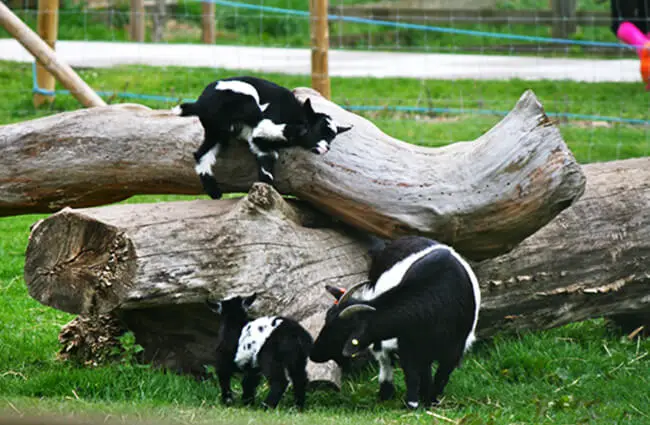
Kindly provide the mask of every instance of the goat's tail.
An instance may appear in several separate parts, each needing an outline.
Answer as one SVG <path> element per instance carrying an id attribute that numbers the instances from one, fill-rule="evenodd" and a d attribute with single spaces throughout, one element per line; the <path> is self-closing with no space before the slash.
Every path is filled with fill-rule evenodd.
<path id="1" fill-rule="evenodd" d="M 198 106 L 196 102 L 191 102 L 189 103 L 183 103 L 172 108 L 172 113 L 181 117 L 192 116 L 199 116 Z"/>

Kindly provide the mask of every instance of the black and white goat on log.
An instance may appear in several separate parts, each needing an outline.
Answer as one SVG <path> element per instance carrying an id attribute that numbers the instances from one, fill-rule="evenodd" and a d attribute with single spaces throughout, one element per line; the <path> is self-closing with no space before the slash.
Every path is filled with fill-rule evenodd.
<path id="1" fill-rule="evenodd" d="M 417 408 L 421 403 L 425 405 L 437 404 L 453 370 L 459 366 L 463 356 L 475 340 L 475 334 L 481 299 L 478 281 L 469 264 L 451 247 L 423 237 L 409 236 L 389 242 L 384 248 L 370 254 L 372 258 L 368 281 L 356 285 L 348 290 L 328 286 L 328 290 L 338 301 L 328 310 L 325 323 L 314 343 L 310 357 L 315 363 L 355 356 L 368 347 L 374 348 L 373 353 L 380 363 L 380 398 L 385 399 L 393 394 L 391 352 L 397 351 L 407 386 L 406 404 L 410 408 Z M 432 383 L 431 368 L 434 361 L 439 363 Z"/>
<path id="2" fill-rule="evenodd" d="M 258 180 L 270 184 L 274 181 L 274 167 L 279 155 L 277 150 L 298 146 L 320 155 L 328 152 L 332 141 L 335 137 L 351 128 L 336 125 L 328 114 L 314 112 L 309 99 L 302 105 L 290 90 L 265 79 L 247 76 L 239 76 L 217 80 L 207 85 L 196 102 L 184 103 L 174 108 L 173 112 L 181 116 L 198 116 L 204 130 L 204 140 L 194 155 L 196 163 L 195 169 L 200 178 L 205 192 L 213 199 L 219 199 L 222 194 L 212 170 L 218 156 L 226 148 L 232 139 L 239 139 L 248 143 L 250 151 L 255 155 L 258 167 Z"/>
<path id="3" fill-rule="evenodd" d="M 231 404 L 233 400 L 231 386 L 231 377 L 237 371 L 243 372 L 242 387 L 243 392 L 242 397 L 244 404 L 249 405 L 254 403 L 256 389 L 262 374 L 269 381 L 270 390 L 264 402 L 265 407 L 275 408 L 280 401 L 288 385 L 287 375 L 292 381 L 295 405 L 300 409 L 304 409 L 308 379 L 306 368 L 308 358 L 313 342 L 311 335 L 297 322 L 291 318 L 276 316 L 265 316 L 252 320 L 247 313 L 257 294 L 246 297 L 236 297 L 218 302 L 208 301 L 208 307 L 220 316 L 220 320 L 215 367 L 220 384 L 222 404 Z"/>

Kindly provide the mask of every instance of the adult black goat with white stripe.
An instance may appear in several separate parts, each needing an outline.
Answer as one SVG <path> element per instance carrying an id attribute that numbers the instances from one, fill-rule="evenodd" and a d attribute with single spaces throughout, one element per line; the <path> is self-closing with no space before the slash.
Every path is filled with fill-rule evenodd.
<path id="1" fill-rule="evenodd" d="M 409 236 L 390 242 L 383 248 L 373 253 L 368 281 L 355 285 L 338 298 L 338 302 L 328 310 L 325 323 L 314 343 L 310 357 L 315 363 L 343 357 L 353 357 L 372 344 L 382 344 L 396 337 L 399 360 L 404 372 L 407 390 L 406 403 L 409 408 L 417 408 L 421 403 L 425 405 L 437 404 L 453 370 L 459 366 L 465 352 L 475 340 L 475 332 L 480 306 L 480 291 L 477 279 L 468 263 L 451 247 L 423 237 Z M 431 366 L 434 361 L 438 362 L 435 378 L 431 379 Z"/>
<path id="2" fill-rule="evenodd" d="M 290 90 L 265 79 L 247 76 L 239 76 L 217 80 L 207 85 L 196 102 L 184 103 L 174 108 L 174 112 L 181 116 L 198 116 L 204 130 L 204 140 L 194 155 L 196 163 L 195 169 L 200 178 L 205 192 L 213 199 L 221 198 L 222 192 L 213 174 L 212 168 L 218 156 L 228 145 L 231 139 L 238 139 L 248 143 L 250 151 L 255 155 L 258 166 L 258 180 L 272 185 L 274 178 L 274 167 L 279 155 L 277 150 L 298 146 L 318 154 L 324 154 L 330 149 L 330 144 L 335 137 L 351 128 L 336 125 L 328 114 L 314 112 L 309 99 L 302 105 Z"/>
<path id="3" fill-rule="evenodd" d="M 257 294 L 246 297 L 238 296 L 230 299 L 216 302 L 208 301 L 208 306 L 220 316 L 220 322 L 215 366 L 221 389 L 221 399 L 223 404 L 231 404 L 233 400 L 230 383 L 232 375 L 239 371 L 243 372 L 242 387 L 242 399 L 245 405 L 254 404 L 256 390 L 262 374 L 266 377 L 271 388 L 264 402 L 265 407 L 276 408 L 288 385 L 287 376 L 292 380 L 295 404 L 300 409 L 304 409 L 308 379 L 306 367 L 308 357 L 313 341 L 311 335 L 297 322 L 291 318 L 276 316 L 265 316 L 252 320 L 247 313 Z"/>

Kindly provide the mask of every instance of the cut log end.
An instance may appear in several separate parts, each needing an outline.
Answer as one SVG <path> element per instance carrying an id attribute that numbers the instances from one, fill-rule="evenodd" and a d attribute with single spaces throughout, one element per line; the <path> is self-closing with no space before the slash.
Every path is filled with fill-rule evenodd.
<path id="1" fill-rule="evenodd" d="M 124 233 L 114 227 L 68 209 L 64 209 L 45 220 L 38 223 L 32 229 L 26 253 L 25 278 L 31 296 L 42 303 L 69 313 L 87 312 L 91 314 L 96 312 L 96 300 L 100 298 L 103 305 L 110 305 L 114 308 L 133 283 L 135 268 L 135 257 L 133 244 Z"/>

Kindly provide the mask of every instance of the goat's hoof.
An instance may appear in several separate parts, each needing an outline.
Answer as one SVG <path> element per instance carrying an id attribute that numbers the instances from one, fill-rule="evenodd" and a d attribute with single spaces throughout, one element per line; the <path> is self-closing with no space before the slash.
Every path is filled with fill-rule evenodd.
<path id="1" fill-rule="evenodd" d="M 233 396 L 226 396 L 221 399 L 222 404 L 228 406 L 233 405 L 234 403 L 234 399 L 231 397 Z"/>
<path id="2" fill-rule="evenodd" d="M 384 401 L 392 399 L 395 393 L 394 385 L 388 382 L 383 382 L 380 384 L 379 397 L 380 401 Z"/>
<path id="3" fill-rule="evenodd" d="M 440 402 L 436 397 L 429 402 L 429 405 L 432 407 L 436 407 L 440 405 Z"/>
<path id="4" fill-rule="evenodd" d="M 417 401 L 408 401 L 408 399 L 405 403 L 406 407 L 410 410 L 414 410 L 418 408 L 419 406 L 419 402 Z"/>

